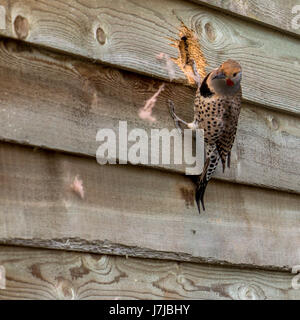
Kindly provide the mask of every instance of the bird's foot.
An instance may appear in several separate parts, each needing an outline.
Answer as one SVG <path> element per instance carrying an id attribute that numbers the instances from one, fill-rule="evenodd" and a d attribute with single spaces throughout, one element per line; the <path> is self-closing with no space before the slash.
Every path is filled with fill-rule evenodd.
<path id="1" fill-rule="evenodd" d="M 181 125 L 182 120 L 176 115 L 175 110 L 174 104 L 173 101 L 169 100 L 168 99 L 169 106 L 169 110 L 172 117 L 174 121 L 175 126 L 177 129 L 180 135 L 182 135 L 183 131 Z"/>
<path id="2" fill-rule="evenodd" d="M 192 60 L 192 67 L 194 75 L 195 81 L 198 87 L 199 89 L 201 85 L 201 77 L 197 69 L 197 66 L 195 60 Z"/>

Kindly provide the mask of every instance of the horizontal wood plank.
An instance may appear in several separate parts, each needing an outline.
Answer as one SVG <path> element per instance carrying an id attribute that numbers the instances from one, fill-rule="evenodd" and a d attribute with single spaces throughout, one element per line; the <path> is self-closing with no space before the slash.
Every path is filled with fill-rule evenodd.
<path id="1" fill-rule="evenodd" d="M 153 113 L 158 120 L 152 124 L 141 120 L 138 116 L 139 109 L 144 105 L 145 101 L 155 93 L 162 82 L 142 76 L 86 62 L 32 47 L 12 40 L 1 40 L 0 45 L 0 139 L 5 140 L 96 157 L 96 151 L 100 144 L 96 139 L 96 132 L 102 128 L 118 129 L 119 120 L 128 121 L 128 129 L 141 128 L 150 133 L 150 128 L 175 128 L 168 111 L 167 100 L 173 99 L 178 113 L 183 119 L 192 120 L 193 110 L 194 89 L 175 84 L 168 84 L 158 99 Z M 300 118 L 247 104 L 243 104 L 236 141 L 232 154 L 231 168 L 223 173 L 220 167 L 215 176 L 220 179 L 300 193 Z M 185 165 L 167 165 L 159 164 L 159 168 L 185 173 Z"/>
<path id="2" fill-rule="evenodd" d="M 300 231 L 300 196 L 292 194 L 220 182 L 212 182 L 208 188 L 206 198 L 206 211 L 199 216 L 194 203 L 194 187 L 191 181 L 185 176 L 129 165 L 120 165 L 100 166 L 94 159 L 63 155 L 48 151 L 34 151 L 30 148 L 7 144 L 1 144 L 0 155 L 0 243 L 31 246 L 35 246 L 100 253 L 202 262 L 209 262 L 275 269 L 289 269 L 298 264 L 300 259 L 299 241 Z M 71 184 L 77 175 L 82 179 L 85 196 L 83 200 L 71 190 Z"/>
<path id="3" fill-rule="evenodd" d="M 155 57 L 161 52 L 176 58 L 179 50 L 170 46 L 170 39 L 179 39 L 179 30 L 182 20 L 186 26 L 195 30 L 207 63 L 207 72 L 229 58 L 239 60 L 243 67 L 243 91 L 245 100 L 299 114 L 300 93 L 298 89 L 300 85 L 299 39 L 281 33 L 222 13 L 193 3 L 176 0 L 163 0 L 140 1 L 118 0 L 112 1 L 100 0 L 96 2 L 92 0 L 77 1 L 67 0 L 55 0 L 48 2 L 30 0 L 26 1 L 12 0 L 7 8 L 7 21 L 6 29 L 0 31 L 1 35 L 20 39 L 33 43 L 78 55 L 141 73 L 169 80 L 168 72 L 160 60 Z M 186 77 L 180 69 L 175 67 L 175 81 L 186 82 Z"/>
<path id="4" fill-rule="evenodd" d="M 190 0 L 198 4 L 211 6 L 214 8 L 223 10 L 227 13 L 235 14 L 243 18 L 248 19 L 257 23 L 263 24 L 282 31 L 284 32 L 288 32 L 296 36 L 300 36 L 300 28 L 295 27 L 292 20 L 296 17 L 296 13 L 291 10 L 299 4 L 299 0 L 288 0 L 284 1 L 280 0 L 245 0 L 241 1 L 229 0 Z M 299 19 L 295 19 L 295 21 L 299 21 Z"/>
<path id="5" fill-rule="evenodd" d="M 66 252 L 51 250 L 40 250 L 27 248 L 7 247 L 0 247 L 0 264 L 6 269 L 6 290 L 0 290 L 0 300 L 16 299 L 72 299 L 76 300 L 121 299 L 218 299 L 224 300 L 291 299 L 300 299 L 300 291 L 291 288 L 293 274 L 285 272 L 280 272 L 219 267 L 189 263 L 164 261 L 159 260 L 130 258 L 102 255 Z"/>

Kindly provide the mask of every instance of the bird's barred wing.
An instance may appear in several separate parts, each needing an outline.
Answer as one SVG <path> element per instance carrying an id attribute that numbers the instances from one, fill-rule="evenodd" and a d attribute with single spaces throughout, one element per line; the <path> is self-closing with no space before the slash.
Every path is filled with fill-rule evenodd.
<path id="1" fill-rule="evenodd" d="M 223 129 L 216 144 L 217 145 L 217 149 L 221 159 L 223 167 L 223 172 L 225 169 L 226 158 L 228 167 L 230 166 L 230 156 L 232 147 L 235 139 L 240 111 L 241 105 L 241 96 L 237 95 L 232 101 L 226 101 L 227 105 L 224 107 L 225 111 L 223 115 Z"/>

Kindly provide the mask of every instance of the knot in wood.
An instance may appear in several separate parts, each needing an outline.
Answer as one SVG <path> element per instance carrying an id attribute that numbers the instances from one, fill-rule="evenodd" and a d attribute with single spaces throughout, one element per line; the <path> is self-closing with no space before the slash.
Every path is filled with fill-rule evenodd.
<path id="1" fill-rule="evenodd" d="M 278 121 L 274 118 L 273 117 L 271 121 L 272 125 L 272 126 L 274 130 L 278 130 L 279 129 L 279 125 Z"/>
<path id="2" fill-rule="evenodd" d="M 264 293 L 261 288 L 259 288 L 256 286 L 249 284 L 250 285 L 244 284 L 243 284 L 239 286 L 237 290 L 237 297 L 235 297 L 239 300 L 258 300 L 265 299 L 265 297 Z"/>
<path id="3" fill-rule="evenodd" d="M 206 34 L 208 38 L 210 41 L 214 41 L 216 39 L 216 35 L 214 29 L 210 23 L 208 23 L 210 22 L 206 23 L 204 27 L 205 29 Z"/>
<path id="4" fill-rule="evenodd" d="M 72 285 L 72 282 L 62 277 L 57 277 L 56 280 L 57 280 L 56 287 L 58 295 L 59 298 L 61 299 L 74 300 L 75 298 L 75 291 Z"/>
<path id="5" fill-rule="evenodd" d="M 104 45 L 106 41 L 106 35 L 103 29 L 99 27 L 98 28 L 96 32 L 96 36 L 98 41 L 101 45 Z"/>
<path id="6" fill-rule="evenodd" d="M 18 15 L 14 21 L 14 26 L 15 32 L 18 38 L 22 40 L 26 39 L 28 35 L 29 31 L 29 24 L 28 20 L 20 15 Z"/>

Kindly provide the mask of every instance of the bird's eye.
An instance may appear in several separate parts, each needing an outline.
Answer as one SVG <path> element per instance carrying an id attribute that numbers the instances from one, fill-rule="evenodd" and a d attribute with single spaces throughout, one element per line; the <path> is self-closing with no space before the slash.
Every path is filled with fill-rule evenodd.
<path id="1" fill-rule="evenodd" d="M 234 77 L 238 74 L 236 73 L 234 73 L 233 76 Z"/>

